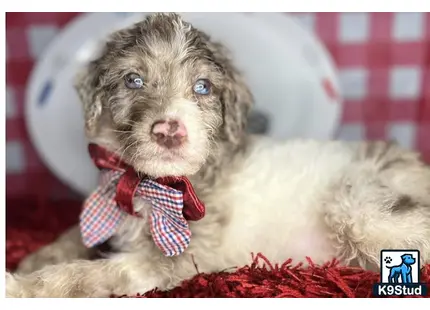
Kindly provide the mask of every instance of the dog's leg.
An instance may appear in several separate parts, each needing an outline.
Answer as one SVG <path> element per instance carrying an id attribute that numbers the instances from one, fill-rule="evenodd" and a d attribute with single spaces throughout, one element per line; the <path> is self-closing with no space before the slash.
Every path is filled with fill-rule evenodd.
<path id="1" fill-rule="evenodd" d="M 391 269 L 390 272 L 390 276 L 389 280 L 391 280 L 388 282 L 393 283 L 398 283 L 398 279 L 399 275 L 397 271 L 395 269 Z"/>
<path id="2" fill-rule="evenodd" d="M 412 283 L 411 268 L 407 274 L 407 282 L 405 283 Z"/>
<path id="3" fill-rule="evenodd" d="M 138 268 L 135 264 L 127 264 L 118 260 L 110 260 L 104 259 L 102 260 L 86 261 L 84 260 L 47 266 L 35 272 L 24 275 L 7 275 L 6 284 L 6 297 L 20 297 L 22 298 L 35 297 L 81 298 L 86 297 L 108 297 L 112 294 L 120 294 L 129 293 L 135 288 L 137 293 L 137 289 L 150 289 L 157 286 L 157 279 L 153 273 L 149 272 L 142 274 L 142 267 Z M 133 280 L 139 275 L 141 276 L 140 283 L 142 287 L 137 287 Z"/>
<path id="4" fill-rule="evenodd" d="M 332 230 L 333 243 L 337 246 L 339 257 L 346 263 L 356 260 L 361 266 L 376 270 L 379 265 L 380 251 L 384 249 L 419 249 L 422 263 L 428 262 L 430 258 L 430 168 L 422 163 L 414 153 L 406 151 L 394 144 L 373 142 L 364 144 L 357 150 L 357 160 L 345 172 L 342 179 L 332 187 L 329 196 L 325 202 L 324 209 L 326 223 Z"/>
<path id="5" fill-rule="evenodd" d="M 86 248 L 81 241 L 81 236 L 77 225 L 64 232 L 58 239 L 52 243 L 43 247 L 37 251 L 24 258 L 20 263 L 17 269 L 17 273 L 29 273 L 40 269 L 45 266 L 59 263 L 68 262 L 78 259 L 88 259 L 92 255 L 93 251 Z"/>
<path id="6" fill-rule="evenodd" d="M 394 283 L 394 281 L 392 269 L 391 268 L 390 273 L 388 277 L 389 283 Z"/>
<path id="7" fill-rule="evenodd" d="M 169 289 L 177 285 L 183 280 L 192 276 L 197 273 L 191 258 L 185 253 L 179 258 L 169 258 L 153 252 L 149 249 L 147 253 L 136 253 L 118 254 L 108 259 L 102 259 L 90 261 L 86 260 L 80 260 L 68 263 L 47 266 L 42 269 L 26 275 L 17 275 L 7 274 L 6 297 L 62 297 L 66 298 L 99 297 L 108 297 L 112 295 L 134 295 L 138 292 L 142 294 L 154 288 Z"/>
<path id="8" fill-rule="evenodd" d="M 409 283 L 408 280 L 406 272 L 403 270 L 402 269 L 400 274 L 401 276 L 402 283 Z"/>

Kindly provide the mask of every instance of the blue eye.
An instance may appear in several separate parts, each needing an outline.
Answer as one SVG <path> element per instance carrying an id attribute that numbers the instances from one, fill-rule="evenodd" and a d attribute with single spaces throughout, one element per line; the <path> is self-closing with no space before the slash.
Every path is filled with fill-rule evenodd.
<path id="1" fill-rule="evenodd" d="M 130 73 L 125 76 L 125 86 L 128 88 L 133 89 L 137 89 L 143 87 L 144 83 L 144 81 L 142 77 L 135 73 Z"/>
<path id="2" fill-rule="evenodd" d="M 211 88 L 211 84 L 209 80 L 205 79 L 200 79 L 194 84 L 193 89 L 193 91 L 198 94 L 201 95 L 208 95 L 210 92 Z"/>

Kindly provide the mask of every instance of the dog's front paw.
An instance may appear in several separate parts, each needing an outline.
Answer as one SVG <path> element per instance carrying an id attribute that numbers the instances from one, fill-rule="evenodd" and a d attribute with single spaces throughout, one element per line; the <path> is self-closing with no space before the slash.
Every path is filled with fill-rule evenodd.
<path id="1" fill-rule="evenodd" d="M 19 263 L 17 267 L 16 272 L 20 274 L 28 274 L 32 272 L 40 269 L 44 266 L 49 264 L 52 260 L 49 256 L 47 257 L 42 253 L 38 251 L 27 256 Z"/>
<path id="2" fill-rule="evenodd" d="M 111 287 L 98 286 L 98 281 L 91 281 L 78 267 L 74 268 L 67 268 L 67 264 L 56 265 L 48 266 L 38 271 L 28 274 L 6 273 L 6 298 L 77 298 L 100 297 L 109 297 L 112 293 Z"/>
<path id="3" fill-rule="evenodd" d="M 41 269 L 46 266 L 61 263 L 73 259 L 75 255 L 69 255 L 68 252 L 58 245 L 56 243 L 43 247 L 37 251 L 26 256 L 19 264 L 16 271 L 19 274 L 28 274 Z"/>
<path id="4" fill-rule="evenodd" d="M 42 298 L 63 297 L 59 291 L 56 285 L 50 285 L 50 283 L 45 282 L 41 275 L 37 273 L 33 273 L 25 275 L 6 273 L 6 298 Z"/>
<path id="5" fill-rule="evenodd" d="M 35 297 L 31 289 L 25 285 L 24 284 L 18 277 L 8 272 L 6 272 L 6 295 L 5 293 L 6 298 L 22 298 Z"/>

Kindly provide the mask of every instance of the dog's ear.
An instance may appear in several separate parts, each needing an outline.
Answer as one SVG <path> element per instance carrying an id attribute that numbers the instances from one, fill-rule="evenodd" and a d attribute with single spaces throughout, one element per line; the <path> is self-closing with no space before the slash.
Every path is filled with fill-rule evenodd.
<path id="1" fill-rule="evenodd" d="M 74 86 L 82 103 L 85 122 L 85 128 L 88 135 L 92 136 L 96 134 L 98 121 L 102 113 L 103 105 L 102 106 L 100 72 L 97 66 L 97 62 L 95 61 L 90 63 L 79 71 L 75 78 Z"/>
<path id="2" fill-rule="evenodd" d="M 136 31 L 140 31 L 140 28 L 132 27 L 120 30 L 111 33 L 106 40 L 101 41 L 96 52 L 96 57 L 83 68 L 78 73 L 75 77 L 75 81 L 74 86 L 83 105 L 86 130 L 88 135 L 93 136 L 97 133 L 98 125 L 105 104 L 106 98 L 102 97 L 106 94 L 103 90 L 103 86 L 108 83 L 107 77 L 107 73 L 109 69 L 109 64 L 113 62 L 117 56 L 121 54 L 125 48 L 136 43 Z"/>
<path id="3" fill-rule="evenodd" d="M 228 56 L 228 51 L 221 44 L 213 44 L 212 48 L 215 58 L 224 72 L 224 87 L 222 90 L 220 98 L 223 110 L 223 118 L 222 139 L 227 141 L 235 145 L 239 145 L 243 140 L 246 135 L 246 127 L 249 113 L 253 105 L 254 98 L 247 85 L 243 77 L 237 69 L 232 64 Z"/>
<path id="4" fill-rule="evenodd" d="M 221 100 L 223 107 L 224 120 L 223 125 L 223 130 L 224 138 L 235 145 L 239 145 L 245 136 L 246 134 L 246 128 L 248 117 L 253 101 L 252 95 L 242 77 L 239 73 L 234 70 L 228 70 L 226 73 L 225 87 L 221 95 Z"/>

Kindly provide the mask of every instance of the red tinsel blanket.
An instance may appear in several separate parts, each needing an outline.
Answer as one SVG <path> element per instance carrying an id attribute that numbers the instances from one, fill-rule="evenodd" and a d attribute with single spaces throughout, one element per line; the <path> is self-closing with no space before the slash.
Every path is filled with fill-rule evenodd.
<path id="1" fill-rule="evenodd" d="M 290 260 L 281 265 L 272 265 L 263 255 L 258 254 L 251 265 L 238 269 L 235 273 L 223 272 L 211 274 L 200 274 L 192 279 L 183 282 L 181 286 L 167 292 L 162 292 L 155 290 L 142 295 L 130 296 L 116 296 L 120 297 L 222 297 L 321 297 L 372 297 L 372 285 L 379 281 L 379 274 L 362 270 L 358 268 L 348 268 L 339 266 L 336 262 L 329 262 L 322 266 L 315 266 L 309 258 L 310 267 L 304 268 L 295 264 Z M 34 199 L 28 199 L 24 201 L 6 201 L 6 268 L 12 271 L 24 256 L 56 238 L 63 230 L 77 221 L 80 203 L 60 201 L 48 204 L 36 204 Z M 426 283 L 430 291 L 430 264 L 422 268 L 421 280 Z M 257 267 L 258 262 L 265 262 L 265 267 Z"/>

